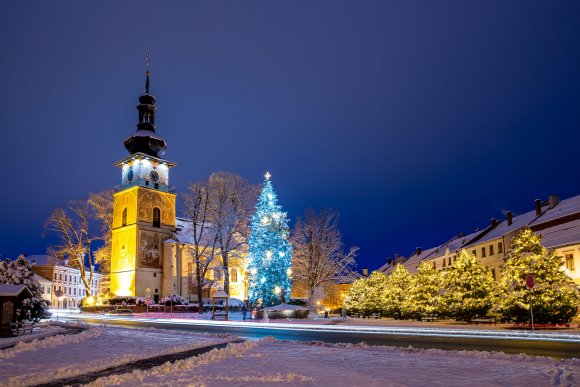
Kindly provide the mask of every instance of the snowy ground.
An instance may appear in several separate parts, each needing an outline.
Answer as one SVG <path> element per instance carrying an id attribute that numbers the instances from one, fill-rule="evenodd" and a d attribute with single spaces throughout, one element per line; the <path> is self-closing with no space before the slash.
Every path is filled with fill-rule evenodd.
<path id="1" fill-rule="evenodd" d="M 254 385 L 267 386 L 272 385 L 327 386 L 408 386 L 419 385 L 442 386 L 490 386 L 494 385 L 527 386 L 575 385 L 580 382 L 580 359 L 557 361 L 547 358 L 484 352 L 404 349 L 391 347 L 369 347 L 362 345 L 341 345 L 305 344 L 267 339 L 262 341 L 231 344 L 225 349 L 212 351 L 202 355 L 141 371 L 99 379 L 92 384 L 98 386 L 122 385 L 145 386 L 171 385 L 230 386 Z"/>
<path id="2" fill-rule="evenodd" d="M 233 340 L 229 337 L 152 329 L 131 329 L 112 327 L 81 326 L 87 329 L 81 333 L 68 335 L 56 335 L 40 340 L 36 339 L 30 342 L 22 342 L 13 347 L 0 351 L 0 386 L 17 386 L 38 384 L 62 378 L 84 374 L 136 360 L 203 347 Z"/>
<path id="3" fill-rule="evenodd" d="M 41 323 L 34 327 L 32 334 L 23 334 L 14 337 L 0 338 L 0 349 L 12 346 L 20 342 L 26 341 L 30 341 L 36 339 L 40 339 L 57 334 L 66 332 L 66 329 L 62 327 L 48 323 Z"/>

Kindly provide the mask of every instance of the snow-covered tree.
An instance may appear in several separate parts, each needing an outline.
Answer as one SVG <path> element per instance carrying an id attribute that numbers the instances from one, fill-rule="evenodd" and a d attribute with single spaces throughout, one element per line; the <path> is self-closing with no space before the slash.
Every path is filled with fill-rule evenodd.
<path id="1" fill-rule="evenodd" d="M 297 289 L 308 298 L 312 304 L 316 293 L 325 292 L 325 288 L 338 283 L 350 282 L 354 277 L 355 258 L 359 248 L 353 247 L 345 254 L 341 234 L 338 228 L 338 212 L 326 209 L 317 214 L 311 209 L 307 209 L 304 220 L 298 217 L 291 239 L 293 248 L 292 273 L 293 289 Z"/>
<path id="2" fill-rule="evenodd" d="M 48 318 L 52 315 L 48 312 L 48 302 L 42 298 L 41 287 L 39 283 L 34 277 L 33 267 L 35 264 L 30 262 L 21 254 L 16 260 L 12 261 L 8 259 L 0 262 L 0 284 L 9 284 L 18 285 L 23 284 L 31 291 L 32 297 L 23 300 L 22 308 L 17 311 L 19 320 L 27 320 L 36 321 Z"/>
<path id="3" fill-rule="evenodd" d="M 89 199 L 69 201 L 67 208 L 56 208 L 47 220 L 45 226 L 46 230 L 57 234 L 60 242 L 49 247 L 48 254 L 57 259 L 68 262 L 69 266 L 79 269 L 87 297 L 91 296 L 91 285 L 96 266 L 101 264 L 101 271 L 108 272 L 108 268 L 110 253 L 110 244 L 112 225 L 112 213 L 113 199 L 108 191 L 98 194 L 91 194 Z"/>
<path id="4" fill-rule="evenodd" d="M 569 322 L 577 313 L 579 301 L 578 290 L 572 279 L 563 272 L 561 258 L 544 248 L 541 244 L 541 236 L 533 233 L 526 227 L 512 241 L 512 248 L 505 263 L 502 268 L 497 300 L 497 310 L 506 318 L 516 319 L 519 323 L 530 321 L 530 306 L 533 308 L 534 321 L 538 323 L 558 323 Z M 529 274 L 533 277 L 535 284 L 533 290 L 526 287 L 526 279 Z"/>
<path id="5" fill-rule="evenodd" d="M 416 273 L 411 276 L 410 286 L 407 291 L 405 299 L 403 303 L 403 315 L 413 318 L 418 319 L 424 314 L 435 314 L 440 313 L 441 305 L 441 297 L 443 285 L 443 274 L 441 271 L 434 269 L 432 265 L 426 262 L 421 262 L 418 267 Z"/>
<path id="6" fill-rule="evenodd" d="M 104 294 L 108 294 L 110 290 L 110 275 L 111 249 L 113 221 L 113 213 L 114 203 L 112 190 L 107 190 L 97 193 L 90 193 L 88 203 L 92 210 L 92 217 L 99 222 L 101 227 L 100 230 L 101 239 L 103 244 L 94 253 L 94 259 L 95 263 L 98 267 L 98 271 L 103 275 L 99 283 L 99 293 Z"/>
<path id="7" fill-rule="evenodd" d="M 490 271 L 479 263 L 476 257 L 463 250 L 453 265 L 446 270 L 444 274 L 444 286 L 445 292 L 442 298 L 445 313 L 459 320 L 463 320 L 468 321 L 479 316 L 481 317 L 486 315 L 492 307 L 492 297 L 495 283 Z"/>
<path id="8" fill-rule="evenodd" d="M 368 277 L 355 280 L 349 290 L 345 299 L 345 306 L 349 313 L 361 313 L 368 316 L 373 313 L 384 313 L 385 295 L 388 281 L 386 276 L 380 272 L 374 272 Z"/>
<path id="9" fill-rule="evenodd" d="M 398 264 L 393 271 L 387 278 L 387 284 L 384 296 L 383 313 L 387 316 L 399 318 L 404 317 L 402 309 L 411 284 L 411 276 L 407 269 L 402 265 Z"/>
<path id="10" fill-rule="evenodd" d="M 289 240 L 289 231 L 287 215 L 279 205 L 268 174 L 267 174 L 256 206 L 256 210 L 251 220 L 251 230 L 248 242 L 249 246 L 248 260 L 249 278 L 249 300 L 251 304 L 260 304 L 264 306 L 276 305 L 290 298 L 291 288 L 291 275 L 292 247 Z"/>
<path id="11" fill-rule="evenodd" d="M 209 195 L 208 220 L 215 228 L 216 238 L 216 244 L 222 261 L 224 276 L 224 291 L 229 294 L 230 275 L 229 271 L 230 260 L 234 260 L 237 266 L 243 261 L 247 252 L 248 220 L 252 212 L 257 194 L 257 187 L 250 184 L 237 174 L 225 172 L 211 173 L 207 183 L 207 187 Z"/>
<path id="12" fill-rule="evenodd" d="M 216 255 L 217 236 L 215 231 L 216 229 L 209 221 L 210 197 L 207 181 L 196 182 L 189 185 L 189 192 L 183 196 L 185 215 L 191 221 L 191 237 L 186 246 L 190 253 L 193 263 L 193 270 L 189 283 L 196 288 L 198 299 L 198 310 L 200 314 L 203 313 L 203 289 L 205 285 L 211 282 L 207 277 L 207 275 L 217 260 Z"/>

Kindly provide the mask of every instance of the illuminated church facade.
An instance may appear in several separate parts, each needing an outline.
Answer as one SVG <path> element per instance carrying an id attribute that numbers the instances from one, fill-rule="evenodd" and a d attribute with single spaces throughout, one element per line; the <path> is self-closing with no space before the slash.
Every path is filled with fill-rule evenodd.
<path id="1" fill-rule="evenodd" d="M 189 233 L 188 219 L 176 218 L 176 195 L 173 188 L 169 187 L 169 171 L 175 164 L 163 158 L 167 148 L 165 140 L 157 134 L 155 125 L 156 99 L 149 93 L 150 83 L 150 74 L 147 68 L 146 79 L 146 93 L 139 97 L 137 131 L 125 140 L 124 144 L 130 155 L 115 164 L 121 171 L 121 184 L 114 194 L 112 242 L 110 273 L 110 291 L 117 296 L 134 296 L 155 298 L 173 295 L 179 295 L 195 302 L 199 296 L 196 292 L 196 287 L 192 282 L 194 265 L 188 247 Z M 247 298 L 247 284 L 244 263 L 236 267 L 230 267 L 230 296 L 243 300 Z M 210 297 L 212 292 L 223 286 L 223 268 L 217 264 L 208 274 L 209 285 L 201 297 Z"/>

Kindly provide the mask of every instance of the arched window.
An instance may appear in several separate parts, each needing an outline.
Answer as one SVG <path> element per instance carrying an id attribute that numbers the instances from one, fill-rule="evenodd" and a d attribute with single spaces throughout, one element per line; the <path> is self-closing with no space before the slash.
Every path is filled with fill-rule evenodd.
<path id="1" fill-rule="evenodd" d="M 122 215 L 122 226 L 126 226 L 127 224 L 127 209 L 126 206 L 123 210 Z"/>
<path id="2" fill-rule="evenodd" d="M 238 278 L 237 280 L 238 274 L 237 269 L 233 268 L 231 270 L 231 282 L 238 282 Z"/>
<path id="3" fill-rule="evenodd" d="M 156 206 L 153 210 L 153 227 L 160 227 L 161 213 L 160 209 L 157 207 Z"/>

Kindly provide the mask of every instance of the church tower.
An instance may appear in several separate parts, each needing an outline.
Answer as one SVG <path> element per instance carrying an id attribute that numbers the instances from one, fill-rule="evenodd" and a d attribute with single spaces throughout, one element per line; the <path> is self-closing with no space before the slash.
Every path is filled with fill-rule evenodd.
<path id="1" fill-rule="evenodd" d="M 169 185 L 169 171 L 175 164 L 163 159 L 167 146 L 163 138 L 156 134 L 155 115 L 157 109 L 155 97 L 149 93 L 150 84 L 149 57 L 148 53 L 145 89 L 145 94 L 139 97 L 137 131 L 125 140 L 124 144 L 130 155 L 114 165 L 121 168 L 121 185 L 114 194 L 113 225 L 111 259 L 111 292 L 118 296 L 136 296 L 145 297 L 147 287 L 152 297 L 161 292 L 163 271 L 163 241 L 167 240 L 175 229 L 175 195 Z"/>

